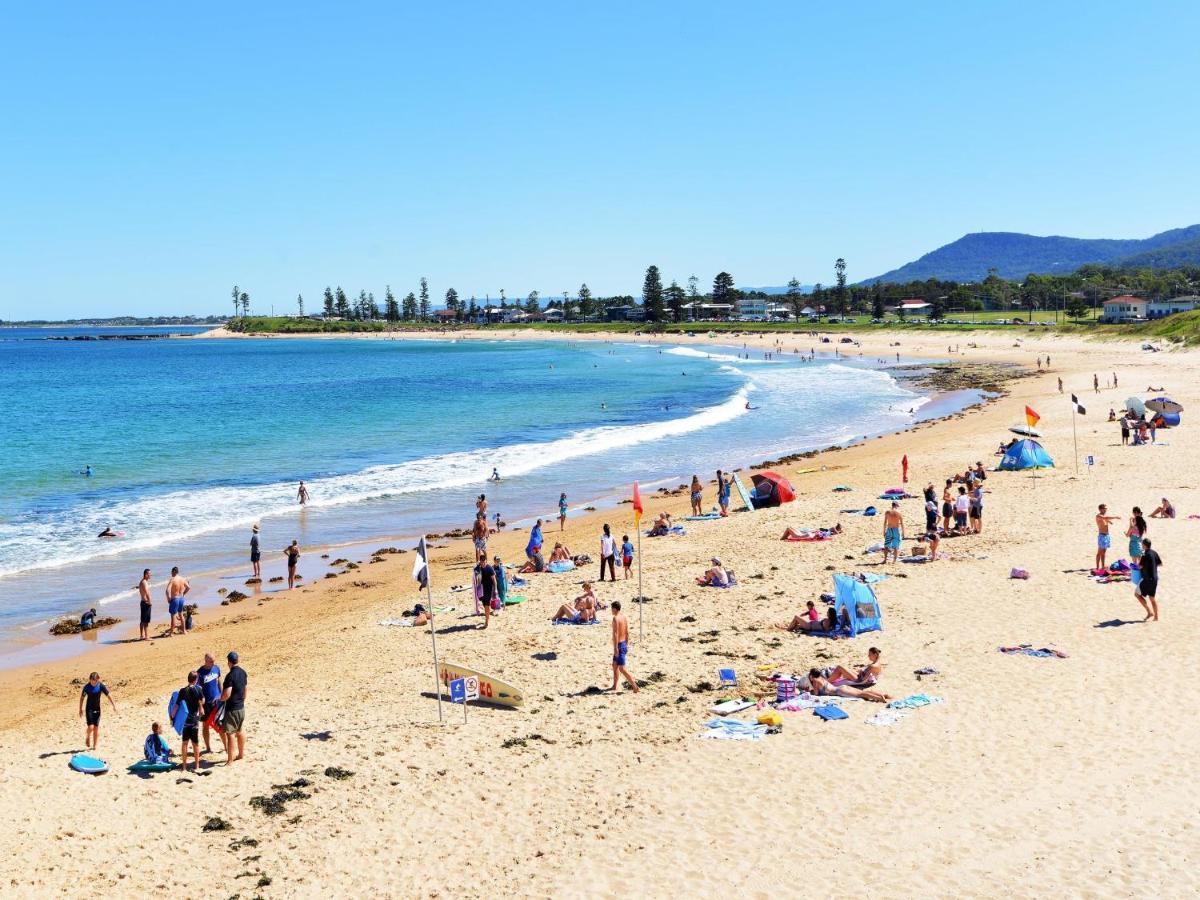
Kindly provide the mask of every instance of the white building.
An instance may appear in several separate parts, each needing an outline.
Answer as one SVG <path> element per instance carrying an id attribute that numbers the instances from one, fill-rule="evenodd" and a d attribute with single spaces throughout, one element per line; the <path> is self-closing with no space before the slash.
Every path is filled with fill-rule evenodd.
<path id="1" fill-rule="evenodd" d="M 1103 320 L 1110 322 L 1141 320 L 1148 318 L 1149 301 L 1143 298 L 1135 297 L 1131 295 L 1120 295 L 1105 301 L 1103 308 Z"/>
<path id="2" fill-rule="evenodd" d="M 1147 305 L 1147 317 L 1151 319 L 1161 318 L 1174 313 L 1190 311 L 1200 308 L 1200 296 L 1193 295 L 1160 300 L 1151 300 Z"/>

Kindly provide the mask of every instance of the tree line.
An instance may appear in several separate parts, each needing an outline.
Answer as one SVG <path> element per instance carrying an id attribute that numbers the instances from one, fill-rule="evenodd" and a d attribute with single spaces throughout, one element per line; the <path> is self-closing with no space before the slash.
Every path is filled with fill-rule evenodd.
<path id="1" fill-rule="evenodd" d="M 699 277 L 692 273 L 682 286 L 674 279 L 665 288 L 659 266 L 651 265 L 645 271 L 640 298 L 632 295 L 594 296 L 585 281 L 576 291 L 545 298 L 535 289 L 523 299 L 510 300 L 501 288 L 498 300 L 461 297 L 455 287 L 446 288 L 441 305 L 457 321 L 478 321 L 488 309 L 517 310 L 538 315 L 549 309 L 562 309 L 566 318 L 589 319 L 603 315 L 612 307 L 640 307 L 648 322 L 678 322 L 710 316 L 712 306 L 728 306 L 733 313 L 744 299 L 780 304 L 799 319 L 806 309 L 839 315 L 868 314 L 879 319 L 908 299 L 930 303 L 930 318 L 942 318 L 951 311 L 1059 309 L 1078 319 L 1113 296 L 1127 293 L 1155 299 L 1200 292 L 1200 266 L 1186 266 L 1170 270 L 1126 269 L 1091 264 L 1064 275 L 1028 275 L 1022 282 L 1000 278 L 993 268 L 982 282 L 966 283 L 934 278 L 904 283 L 848 283 L 846 259 L 838 257 L 833 266 L 833 284 L 817 283 L 806 290 L 797 277 L 790 278 L 783 293 L 738 289 L 730 272 L 717 272 L 709 289 L 701 293 Z M 426 322 L 434 318 L 428 279 L 422 276 L 417 289 L 398 300 L 389 284 L 380 305 L 373 292 L 362 290 L 352 300 L 341 286 L 324 288 L 319 316 L 353 321 Z M 231 292 L 235 317 L 250 315 L 250 295 L 235 285 Z M 298 315 L 305 316 L 305 300 L 301 294 L 296 297 Z M 700 305 L 711 306 L 701 314 Z"/>

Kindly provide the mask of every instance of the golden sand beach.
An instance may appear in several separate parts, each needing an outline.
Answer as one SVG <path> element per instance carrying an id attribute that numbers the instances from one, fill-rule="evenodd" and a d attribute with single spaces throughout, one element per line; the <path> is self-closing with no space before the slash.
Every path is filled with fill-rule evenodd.
<path id="1" fill-rule="evenodd" d="M 863 354 L 950 357 L 956 362 L 1020 364 L 1035 374 L 1010 382 L 1004 398 L 942 421 L 779 467 L 798 491 L 796 503 L 687 526 L 687 535 L 642 540 L 645 638 L 639 641 L 635 582 L 596 585 L 601 601 L 623 601 L 634 625 L 628 668 L 647 685 L 640 693 L 592 693 L 611 681 L 608 612 L 597 627 L 554 627 L 547 618 L 593 572 L 532 576 L 527 599 L 478 631 L 468 596 L 447 589 L 470 581 L 470 541 L 440 541 L 433 558 L 434 601 L 458 607 L 436 618 L 440 656 L 503 678 L 525 691 L 521 709 L 446 707 L 439 726 L 427 630 L 378 625 L 421 599 L 408 553 L 326 579 L 327 561 L 307 553 L 300 567 L 310 586 L 204 612 L 190 635 L 101 648 L 71 660 L 0 673 L 0 883 L 4 896 L 361 897 L 850 896 L 1191 896 L 1200 820 L 1189 764 L 1199 717 L 1186 692 L 1200 609 L 1189 589 L 1197 564 L 1199 445 L 1188 426 L 1159 433 L 1154 447 L 1122 447 L 1107 411 L 1153 383 L 1189 408 L 1200 407 L 1200 355 L 1194 351 L 1143 352 L 1137 344 L 991 331 L 966 334 L 875 333 L 863 337 Z M 900 482 L 900 457 L 907 455 L 914 494 L 981 459 L 987 467 L 1026 404 L 1036 409 L 1055 470 L 988 476 L 983 534 L 943 540 L 944 559 L 925 565 L 888 564 L 862 551 L 882 538 L 882 519 L 842 514 Z M 783 713 L 783 732 L 753 743 L 700 740 L 710 705 L 729 691 L 703 689 L 724 665 L 737 669 L 741 693 L 774 694 L 754 677 L 760 665 L 802 672 L 813 666 L 861 664 L 871 643 L 884 650 L 880 689 L 899 697 L 924 692 L 944 699 L 883 728 L 864 723 L 878 705 L 848 701 L 846 721 L 824 722 L 807 712 Z M 228 769 L 206 755 L 204 774 L 128 775 L 150 725 L 207 649 L 220 658 L 235 647 L 248 673 L 247 758 Z M 1090 581 L 1098 502 L 1118 516 L 1110 559 L 1125 556 L 1124 522 L 1134 504 L 1149 512 L 1165 494 L 1180 517 L 1150 521 L 1148 536 L 1162 557 L 1159 622 L 1146 624 L 1130 585 Z M 878 572 L 884 630 L 847 641 L 787 635 L 771 627 L 830 589 L 833 572 Z M 103 714 L 100 753 L 114 769 L 100 778 L 69 772 L 66 761 L 83 747 L 77 680 L 98 669 L 119 707 Z M 625 507 L 570 520 L 562 539 L 596 559 L 600 524 L 632 534 L 632 511 Z M 697 587 L 693 580 L 715 554 L 737 573 L 739 586 L 723 591 Z M 844 533 L 825 543 L 782 543 L 783 529 L 837 523 Z M 251 803 L 298 779 L 308 782 L 277 816 Z M 501 533 L 491 542 L 509 561 L 522 557 L 526 533 Z M 687 511 L 683 493 L 646 497 L 647 513 Z M 1063 659 L 1001 654 L 998 647 L 1028 643 L 1065 652 Z M 1080 465 L 1073 463 L 1071 406 L 1057 379 L 1088 408 L 1077 421 Z M 901 503 L 911 534 L 922 524 L 922 502 Z M 774 337 L 746 337 L 751 351 L 768 348 Z M 783 346 L 809 348 L 811 338 L 792 335 Z M 1050 371 L 1037 374 L 1035 360 L 1050 354 Z M 1029 581 L 1010 580 L 1013 567 L 1029 569 Z M 705 506 L 715 499 L 707 471 Z"/>

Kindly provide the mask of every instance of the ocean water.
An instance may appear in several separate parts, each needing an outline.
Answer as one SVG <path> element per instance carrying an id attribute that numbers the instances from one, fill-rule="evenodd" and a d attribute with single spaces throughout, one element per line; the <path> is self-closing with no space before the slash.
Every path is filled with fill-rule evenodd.
<path id="1" fill-rule="evenodd" d="M 245 581 L 250 525 L 261 522 L 264 557 L 272 574 L 285 545 L 297 538 L 304 547 L 406 539 L 423 532 L 470 526 L 478 492 L 509 522 L 556 513 L 558 493 L 566 490 L 572 509 L 628 491 L 629 483 L 677 485 L 696 471 L 707 481 L 716 470 L 903 427 L 925 399 L 869 363 L 840 359 L 744 358 L 737 348 L 631 344 L 486 341 L 278 340 L 50 341 L 43 331 L 0 330 L 0 392 L 5 408 L 0 428 L 0 651 L 44 638 L 47 621 L 97 604 L 134 617 L 132 586 L 149 566 L 158 585 L 176 564 L 187 574 L 214 573 L 193 595 L 202 606 L 219 602 L 215 586 Z M 301 478 L 309 487 L 311 503 L 301 510 L 295 496 Z M 115 541 L 95 537 L 107 525 L 124 534 Z M 503 480 L 486 481 L 495 466 Z"/>

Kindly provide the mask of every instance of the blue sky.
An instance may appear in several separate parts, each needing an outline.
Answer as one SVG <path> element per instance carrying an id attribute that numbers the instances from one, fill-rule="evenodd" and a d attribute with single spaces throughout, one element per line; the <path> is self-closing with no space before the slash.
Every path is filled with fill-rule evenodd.
<path id="1" fill-rule="evenodd" d="M 250 292 L 256 313 L 291 308 L 299 292 L 314 306 L 326 284 L 402 295 L 427 276 L 436 299 L 451 285 L 464 295 L 574 292 L 583 280 L 598 294 L 638 292 L 645 266 L 656 263 L 668 279 L 730 271 L 740 286 L 831 280 L 834 258 L 845 256 L 852 281 L 880 273 L 973 230 L 1008 230 L 1090 237 L 1139 237 L 1200 221 L 1200 178 L 1196 178 L 1199 7 L 1193 3 L 793 3 L 466 3 L 212 4 L 193 10 L 160 3 L 26 4 L 6 10 L 0 84 L 5 136 L 0 142 L 0 318 L 225 312 L 234 281 Z"/>

